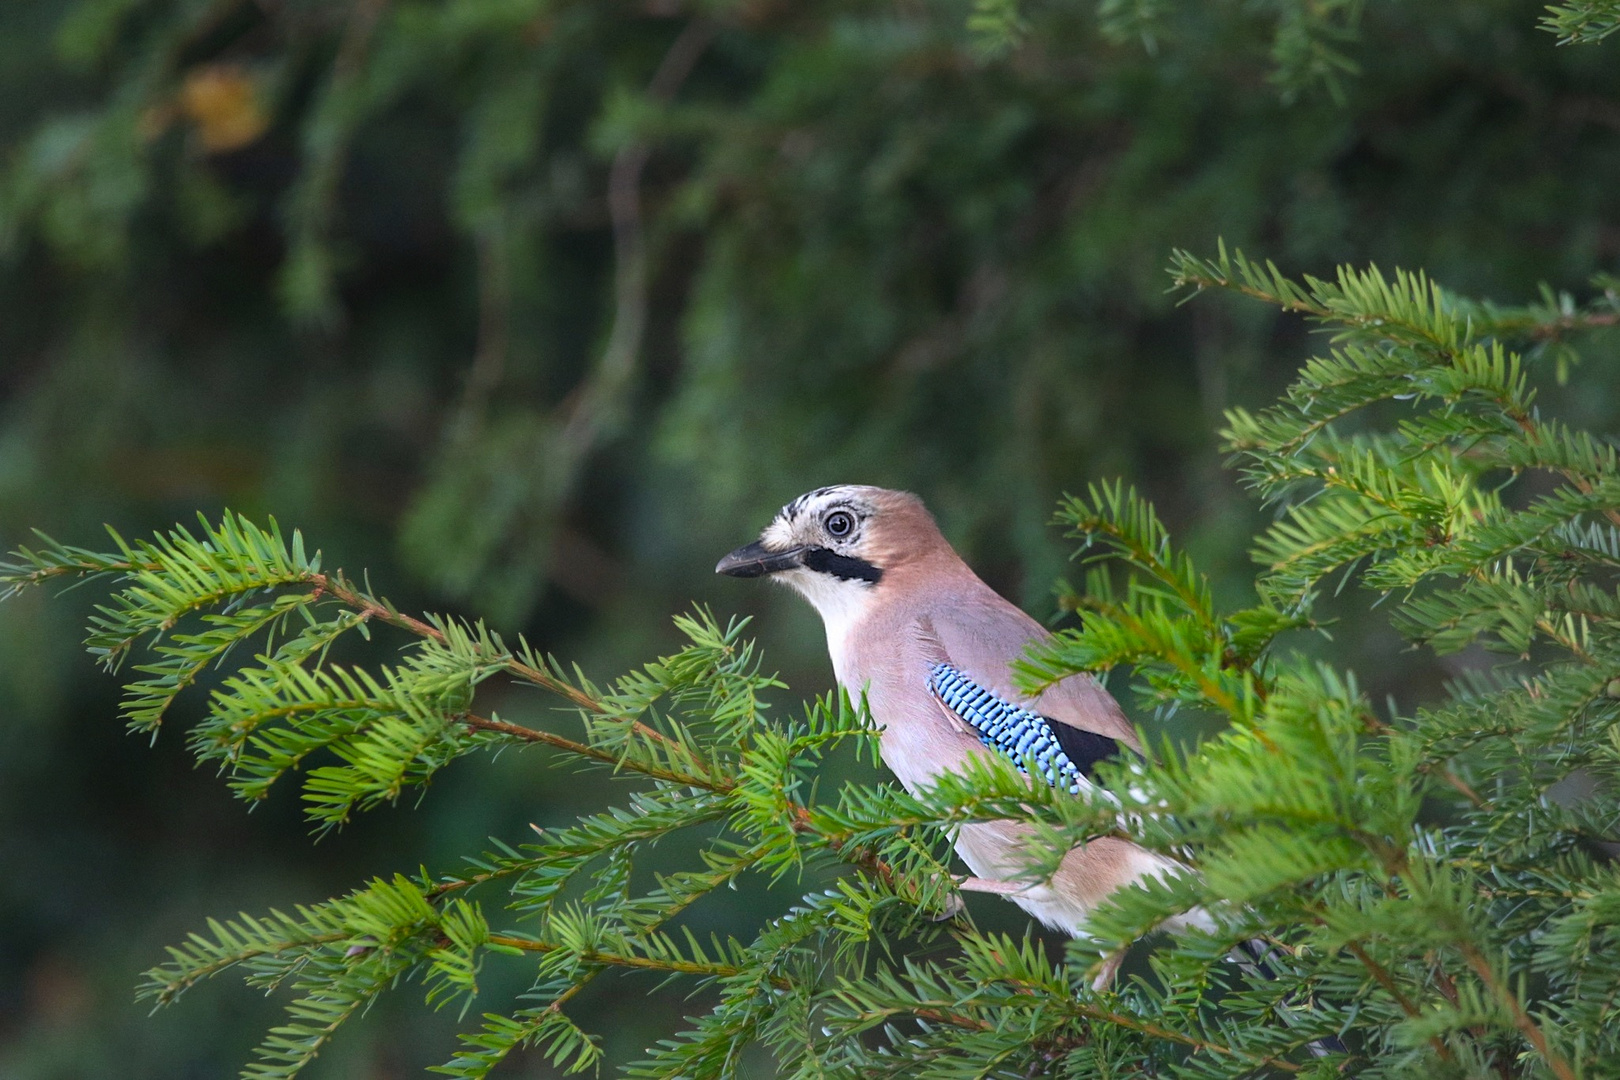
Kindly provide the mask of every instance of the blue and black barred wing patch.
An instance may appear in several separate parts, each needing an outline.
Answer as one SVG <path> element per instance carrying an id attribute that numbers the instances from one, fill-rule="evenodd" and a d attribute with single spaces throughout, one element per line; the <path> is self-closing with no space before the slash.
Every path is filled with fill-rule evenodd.
<path id="1" fill-rule="evenodd" d="M 977 733 L 983 744 L 1009 758 L 1022 772 L 1031 757 L 1040 775 L 1055 786 L 1076 794 L 1091 775 L 1096 762 L 1118 754 L 1118 743 L 1110 738 L 1052 722 L 1040 714 L 1005 701 L 979 685 L 950 664 L 940 663 L 931 670 L 930 687 L 938 698 Z"/>

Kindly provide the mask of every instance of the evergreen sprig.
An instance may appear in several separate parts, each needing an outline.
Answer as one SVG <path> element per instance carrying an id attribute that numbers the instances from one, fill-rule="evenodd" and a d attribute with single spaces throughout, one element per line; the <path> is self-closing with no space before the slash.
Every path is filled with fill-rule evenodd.
<path id="1" fill-rule="evenodd" d="M 540 744 L 641 785 L 621 804 L 544 833 L 540 844 L 498 847 L 459 874 L 378 882 L 324 904 L 211 924 L 149 973 L 141 996 L 166 1006 L 197 982 L 237 966 L 251 985 L 294 992 L 287 1022 L 270 1032 L 244 1076 L 295 1076 L 350 1017 L 400 981 L 421 980 L 431 1005 L 459 1000 L 464 1011 L 478 995 L 477 972 L 488 955 L 537 957 L 536 980 L 525 998 L 546 1004 L 488 1016 L 444 1069 L 453 1076 L 481 1076 L 517 1047 L 534 1046 L 570 1070 L 595 1065 L 599 1047 L 561 1009 L 596 975 L 613 970 L 690 978 L 718 988 L 723 1006 L 716 1017 L 746 1016 L 749 1033 L 771 1025 L 783 992 L 828 993 L 833 971 L 859 972 L 869 944 L 890 934 L 936 937 L 932 916 L 948 908 L 951 887 L 939 839 L 919 843 L 913 831 L 938 826 L 946 815 L 910 804 L 911 820 L 898 824 L 883 800 L 843 799 L 837 809 L 812 804 L 814 765 L 844 743 L 870 740 L 860 712 L 841 699 L 815 702 L 799 720 L 767 724 L 761 694 L 780 684 L 762 672 L 739 622 L 722 628 L 707 611 L 676 619 L 688 646 L 602 687 L 519 641 L 510 646 L 483 624 L 407 616 L 305 551 L 302 537 L 231 514 L 221 520 L 96 552 L 53 543 L 18 551 L 0 574 L 10 591 L 54 580 L 113 576 L 112 595 L 93 615 L 89 649 L 113 671 L 133 656 L 124 712 L 135 729 L 155 731 L 174 699 L 220 668 L 188 740 L 199 761 L 217 764 L 239 797 L 263 800 L 281 778 L 301 772 L 306 813 L 323 830 L 426 784 L 438 769 L 475 750 Z M 806 907 L 766 926 L 755 940 L 700 941 L 678 922 L 685 908 L 750 872 L 772 877 L 822 866 L 854 866 L 863 884 L 808 898 Z M 577 725 L 571 734 L 526 727 L 472 711 L 477 688 L 495 676 L 537 685 L 556 694 Z M 723 830 L 703 843 L 691 868 L 657 875 L 650 888 L 630 888 L 637 852 L 669 835 L 719 823 Z M 367 637 L 374 622 L 409 635 L 403 660 L 394 664 L 339 664 L 328 660 L 330 648 L 350 630 Z M 465 894 L 498 883 L 509 889 L 508 910 L 525 928 L 491 933 L 482 904 Z M 652 1059 L 686 1064 L 692 1049 L 684 1042 Z"/>
<path id="2" fill-rule="evenodd" d="M 0 588 L 93 578 L 110 588 L 90 625 L 89 650 L 125 680 L 124 718 L 135 730 L 155 733 L 183 694 L 200 700 L 188 743 L 242 799 L 261 800 L 294 775 L 318 830 L 422 788 L 449 762 L 481 751 L 529 745 L 615 781 L 605 806 L 520 845 L 498 840 L 455 872 L 379 879 L 325 903 L 211 923 L 148 973 L 140 994 L 162 1006 L 227 968 L 292 1000 L 243 1075 L 291 1078 L 378 995 L 416 981 L 430 1006 L 460 1009 L 465 1033 L 441 1072 L 479 1078 L 525 1047 L 574 1072 L 602 1064 L 602 1045 L 569 1015 L 568 1004 L 599 976 L 682 982 L 703 1003 L 690 1023 L 626 1068 L 636 1077 L 725 1077 L 757 1042 L 796 1076 L 1267 1075 L 1597 1077 L 1620 1059 L 1616 786 L 1620 784 L 1620 460 L 1612 442 L 1543 414 L 1536 388 L 1563 370 L 1574 341 L 1615 324 L 1607 298 L 1583 308 L 1556 298 L 1514 309 L 1461 299 L 1422 275 L 1349 269 L 1299 282 L 1223 248 L 1212 261 L 1179 254 L 1171 270 L 1181 288 L 1235 291 L 1316 321 L 1328 345 L 1273 407 L 1228 414 L 1225 438 L 1247 481 L 1279 514 L 1255 541 L 1260 570 L 1252 603 L 1229 612 L 1146 500 L 1123 483 L 1098 484 L 1059 506 L 1086 574 L 1063 598 L 1083 621 L 1028 652 L 1019 673 L 1032 690 L 1083 671 L 1127 669 L 1145 705 L 1205 711 L 1229 723 L 1191 752 L 1148 737 L 1147 757 L 1099 765 L 1099 788 L 1073 797 L 990 760 L 911 795 L 870 777 L 826 791 L 815 782 L 830 753 L 875 754 L 864 710 L 847 699 L 817 699 L 796 716 L 773 717 L 765 697 L 779 688 L 741 632 L 701 610 L 679 620 L 681 650 L 604 684 L 478 622 L 405 614 L 308 552 L 301 537 L 236 515 L 98 552 L 44 541 L 0 568 Z M 1029 871 L 1048 875 L 1074 843 L 1124 836 L 1185 868 L 1115 893 L 1059 958 L 1032 941 L 979 933 L 954 894 L 948 839 L 965 822 L 1027 820 Z M 1408 714 L 1374 706 L 1353 673 L 1293 646 L 1321 636 L 1320 596 L 1353 586 L 1370 592 L 1414 646 L 1493 657 Z M 717 888 L 809 878 L 814 889 L 724 937 L 699 936 L 687 915 Z M 559 723 L 525 727 L 478 708 L 491 681 L 535 685 L 554 695 Z M 1196 927 L 1151 948 L 1147 973 L 1095 990 L 1098 965 L 1176 919 Z M 530 988 L 515 1001 L 490 1003 L 478 980 L 490 963 L 526 965 Z M 655 843 L 686 853 L 677 870 L 636 872 Z M 375 630 L 405 642 L 382 663 L 354 641 Z M 1257 963 L 1231 961 L 1237 946 L 1264 952 Z"/>
<path id="3" fill-rule="evenodd" d="M 1602 40 L 1620 28 L 1620 3 L 1615 0 L 1574 0 L 1570 3 L 1549 5 L 1540 25 L 1544 29 L 1558 36 L 1561 44 L 1594 43 Z"/>

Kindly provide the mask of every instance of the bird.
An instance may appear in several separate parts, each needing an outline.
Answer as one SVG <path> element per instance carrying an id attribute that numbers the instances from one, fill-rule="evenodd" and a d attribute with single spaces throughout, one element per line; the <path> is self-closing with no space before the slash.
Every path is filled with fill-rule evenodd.
<path id="1" fill-rule="evenodd" d="M 1142 749 L 1137 732 L 1110 693 L 1089 673 L 1076 673 L 1030 695 L 1017 685 L 1012 667 L 1030 645 L 1052 637 L 1044 627 L 985 583 L 952 548 L 918 495 L 865 485 L 838 485 L 812 490 L 785 505 L 756 540 L 720 558 L 715 572 L 739 578 L 767 578 L 790 587 L 808 600 L 822 618 L 836 681 L 855 700 L 864 699 L 879 732 L 880 757 L 906 790 L 914 793 L 948 773 L 962 771 L 974 756 L 998 755 L 1072 794 L 1090 786 L 1097 763 Z M 973 873 L 957 882 L 962 890 L 1004 895 L 1045 925 L 1078 938 L 1088 938 L 1087 917 L 1115 891 L 1140 881 L 1192 872 L 1186 865 L 1115 834 L 1093 838 L 1069 850 L 1048 878 L 1033 877 L 1021 854 L 1035 830 L 1028 822 L 1006 820 L 964 824 L 955 831 L 955 849 Z M 1257 938 L 1235 947 L 1228 956 L 1244 970 L 1272 980 L 1271 946 Z M 1197 906 L 1163 921 L 1160 928 L 1174 933 L 1218 928 L 1209 913 Z M 1125 955 L 1116 948 L 1091 969 L 1092 990 L 1106 990 Z M 1327 1034 L 1306 1044 L 1315 1058 L 1347 1052 L 1339 1037 Z M 1300 1022 L 1292 1005 L 1279 1005 L 1278 1014 L 1290 1027 Z"/>
<path id="2" fill-rule="evenodd" d="M 1070 793 L 1089 785 L 1097 763 L 1142 749 L 1137 732 L 1112 696 L 1088 673 L 1075 674 L 1030 695 L 1018 687 L 1012 667 L 1030 645 L 1051 637 L 1043 626 L 984 582 L 953 549 L 918 495 L 865 485 L 838 485 L 814 489 L 786 504 L 756 540 L 721 558 L 715 572 L 739 578 L 767 578 L 799 592 L 821 615 L 836 681 L 855 701 L 864 698 L 879 735 L 880 758 L 906 790 L 914 793 L 948 773 L 961 772 L 973 757 L 999 755 Z M 1115 890 L 1134 882 L 1183 872 L 1181 864 L 1116 835 L 1093 838 L 1069 851 L 1049 879 L 1030 878 L 1024 851 L 1034 830 L 1029 823 L 1009 820 L 964 824 L 954 834 L 955 849 L 972 873 L 958 883 L 961 890 L 1004 895 L 1045 925 L 1076 937 L 1087 937 L 1087 916 Z M 1107 986 L 1122 956 L 1118 953 L 1100 962 L 1093 985 Z M 1179 922 L 1208 926 L 1207 916 L 1194 912 L 1176 917 L 1163 928 L 1176 930 Z"/>

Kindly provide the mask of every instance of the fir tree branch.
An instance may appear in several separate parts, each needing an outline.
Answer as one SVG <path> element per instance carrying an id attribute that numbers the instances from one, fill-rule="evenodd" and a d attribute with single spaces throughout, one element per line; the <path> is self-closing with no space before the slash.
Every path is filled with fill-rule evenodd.
<path id="1" fill-rule="evenodd" d="M 1259 300 L 1282 310 L 1359 329 L 1368 329 L 1440 350 L 1455 348 L 1456 339 L 1437 332 L 1438 315 L 1446 303 L 1447 295 L 1424 275 L 1397 270 L 1395 283 L 1391 286 L 1374 266 L 1364 273 L 1342 266 L 1334 283 L 1305 275 L 1303 288 L 1287 278 L 1269 260 L 1263 267 L 1246 259 L 1240 250 L 1229 254 L 1223 241 L 1218 241 L 1218 254 L 1214 261 L 1201 260 L 1180 249 L 1172 253 L 1171 274 L 1174 288 L 1198 291 L 1214 288 Z M 1366 310 L 1376 302 L 1378 310 Z"/>
<path id="2" fill-rule="evenodd" d="M 443 631 L 427 622 L 402 613 L 388 604 L 354 589 L 341 575 L 314 574 L 308 577 L 307 581 L 365 616 L 420 636 L 444 643 L 446 639 Z M 580 708 L 600 714 L 608 713 L 607 707 L 595 698 L 539 669 L 506 655 L 502 663 L 512 674 L 566 699 Z M 642 733 L 666 741 L 663 736 L 642 727 Z"/>
<path id="3" fill-rule="evenodd" d="M 1062 1004 L 1065 1011 L 1084 1019 L 1116 1026 L 1200 1052 L 1229 1057 L 1251 1069 L 1274 1068 L 1290 1073 L 1303 1072 L 1304 1066 L 1273 1055 L 1251 1054 L 1230 1045 L 1166 1027 L 1127 1013 L 1077 1000 Z M 922 998 L 916 1001 L 881 1009 L 864 1010 L 857 1014 L 863 1025 L 873 1026 L 885 1020 L 907 1015 L 972 1031 L 995 1031 L 996 1024 L 961 1011 L 960 1003 L 951 1000 Z M 1033 992 L 1025 990 L 1018 993 L 1031 998 L 1032 1003 L 1048 1004 L 1042 987 Z M 1083 1040 L 1083 1035 L 1079 1040 L 1057 1041 L 1053 1048 L 1059 1050 Z"/>
<path id="4" fill-rule="evenodd" d="M 690 975 L 716 979 L 734 977 L 744 973 L 745 969 L 736 965 L 665 959 L 595 950 L 572 953 L 582 962 L 679 975 Z M 526 952 L 549 953 L 564 949 L 564 945 L 532 938 L 509 935 L 492 934 L 489 938 L 491 944 Z M 776 978 L 771 980 L 772 984 L 780 989 L 791 989 L 791 980 Z"/>
<path id="5" fill-rule="evenodd" d="M 818 827 L 810 809 L 798 804 L 792 804 L 790 808 L 793 818 L 792 828 L 796 833 L 812 835 L 824 842 L 829 849 L 851 864 L 868 870 L 886 884 L 893 886 L 897 883 L 894 869 L 869 847 L 851 843 L 851 837 L 826 831 Z"/>
<path id="6" fill-rule="evenodd" d="M 1539 340 L 1556 340 L 1569 333 L 1582 330 L 1614 327 L 1620 324 L 1620 312 L 1608 311 L 1591 311 L 1559 316 L 1550 320 L 1534 322 L 1524 327 L 1522 333 L 1527 337 Z"/>
<path id="7" fill-rule="evenodd" d="M 1620 0 L 1567 0 L 1563 3 L 1549 5 L 1540 23 L 1540 28 L 1558 36 L 1560 45 L 1597 42 L 1620 30 Z"/>
<path id="8" fill-rule="evenodd" d="M 624 754 L 579 742 L 553 733 L 466 713 L 459 719 L 471 730 L 494 733 L 525 742 L 546 745 L 580 756 L 629 770 L 662 781 L 718 792 L 731 791 L 736 784 L 728 780 L 677 772 L 627 758 Z"/>
<path id="9" fill-rule="evenodd" d="M 137 999 L 151 998 L 154 1002 L 154 1010 L 173 1003 L 187 990 L 225 970 L 261 957 L 278 955 L 292 949 L 331 944 L 348 939 L 351 935 L 345 932 L 305 934 L 289 941 L 270 941 L 243 947 L 234 952 L 223 954 L 204 964 L 188 966 L 178 977 L 165 979 L 161 968 L 150 969 L 146 974 L 146 981 L 137 995 Z M 222 925 L 211 919 L 210 926 L 218 934 Z"/>
<path id="10" fill-rule="evenodd" d="M 1134 655 L 1120 658 L 1122 663 L 1149 659 L 1159 661 L 1178 672 L 1212 708 L 1245 725 L 1252 724 L 1255 706 L 1265 698 L 1263 685 L 1253 672 L 1241 669 L 1231 672 L 1237 685 L 1229 686 L 1211 673 L 1201 658 L 1169 646 L 1146 621 L 1124 608 L 1081 598 L 1077 601 L 1083 609 L 1104 614 L 1141 644 Z"/>
<path id="11" fill-rule="evenodd" d="M 1122 1012 L 1076 1002 L 1074 1006 L 1076 1012 L 1090 1019 L 1118 1026 L 1157 1038 L 1187 1046 L 1197 1051 L 1213 1053 L 1243 1061 L 1255 1068 L 1274 1068 L 1291 1073 L 1302 1072 L 1304 1067 L 1280 1057 L 1263 1054 L 1250 1054 L 1236 1047 L 1176 1031 Z"/>
<path id="12" fill-rule="evenodd" d="M 1345 942 L 1345 947 L 1367 970 L 1377 983 L 1385 989 L 1409 1018 L 1417 1018 L 1422 1014 L 1417 1006 L 1403 992 L 1389 971 L 1369 955 L 1358 941 L 1352 940 Z M 1453 1056 L 1450 1048 L 1438 1035 L 1429 1037 L 1429 1043 L 1442 1060 L 1449 1061 Z"/>
<path id="13" fill-rule="evenodd" d="M 315 575 L 310 581 L 365 616 L 442 643 L 446 640 L 443 631 L 428 623 L 399 612 L 390 605 L 355 590 L 339 576 Z M 611 715 L 612 710 L 602 701 L 537 667 L 508 654 L 498 658 L 503 666 L 513 675 L 564 698 L 580 708 L 599 715 Z M 684 755 L 698 764 L 688 747 L 678 744 L 662 733 L 635 719 L 629 726 L 634 733 Z M 544 738 L 531 741 L 550 741 Z"/>
<path id="14" fill-rule="evenodd" d="M 1090 486 L 1088 502 L 1068 496 L 1055 521 L 1070 525 L 1069 536 L 1090 543 L 1095 536 L 1108 539 L 1124 562 L 1142 571 L 1171 591 L 1185 611 L 1208 632 L 1215 632 L 1216 624 L 1207 581 L 1195 573 L 1185 554 L 1178 560 L 1172 550 L 1169 535 L 1150 505 L 1120 482 Z"/>
<path id="15" fill-rule="evenodd" d="M 1450 768 L 1444 765 L 1435 763 L 1422 763 L 1417 766 L 1418 772 L 1433 772 L 1464 796 L 1476 808 L 1484 808 L 1489 804 L 1478 793 Z"/>
<path id="16" fill-rule="evenodd" d="M 691 644 L 601 688 L 520 640 L 512 650 L 481 624 L 406 615 L 291 544 L 237 516 L 100 554 L 49 544 L 0 569 L 0 588 L 103 573 L 118 582 L 93 619 L 91 647 L 111 662 L 144 642 L 158 657 L 125 685 L 129 715 L 156 717 L 213 662 L 226 673 L 191 741 L 200 758 L 224 763 L 238 792 L 252 795 L 323 750 L 341 763 L 312 770 L 306 791 L 321 822 L 396 796 L 460 755 L 505 743 L 539 744 L 641 780 L 624 798 L 519 850 L 500 844 L 455 877 L 385 881 L 290 918 L 242 919 L 179 947 L 146 984 L 161 1001 L 234 964 L 254 986 L 294 986 L 293 1020 L 265 1044 L 264 1075 L 288 1077 L 347 1017 L 401 978 L 424 982 L 430 1004 L 474 995 L 485 954 L 526 955 L 537 970 L 529 1007 L 487 1018 L 444 1071 L 481 1078 L 516 1046 L 535 1045 L 567 1068 L 586 1068 L 602 1051 L 562 1010 L 601 972 L 637 970 L 716 986 L 718 1003 L 654 1052 L 645 1076 L 722 1076 L 749 1039 L 816 1066 L 871 1072 L 1124 1069 L 1169 1060 L 1210 1079 L 1309 1070 L 1291 1060 L 1330 1030 L 1434 1064 L 1539 1059 L 1560 1080 L 1616 1042 L 1600 1021 L 1620 982 L 1607 930 L 1620 906 L 1582 838 L 1613 835 L 1612 808 L 1548 801 L 1544 790 L 1574 767 L 1612 778 L 1620 664 L 1620 529 L 1620 459 L 1607 443 L 1540 413 L 1527 364 L 1496 344 L 1516 315 L 1450 296 L 1420 276 L 1351 271 L 1300 286 L 1241 258 L 1224 277 L 1339 328 L 1339 349 L 1308 364 L 1279 406 L 1230 421 L 1253 484 L 1293 509 L 1259 541 L 1267 563 L 1256 605 L 1225 615 L 1147 503 L 1121 485 L 1100 486 L 1060 511 L 1086 547 L 1085 622 L 1029 654 L 1018 677 L 1032 686 L 1094 668 L 1131 665 L 1148 702 L 1213 708 L 1237 722 L 1193 751 L 1097 768 L 1098 791 L 1077 798 L 1030 781 L 1007 763 L 953 773 L 918 793 L 851 781 L 830 801 L 815 796 L 816 768 L 841 740 L 869 741 L 863 716 L 846 702 L 818 702 L 799 720 L 767 722 L 764 677 L 748 646 L 704 612 L 678 623 Z M 953 908 L 948 840 L 965 822 L 1027 821 L 1027 877 L 1048 879 L 1076 844 L 1110 836 L 1174 858 L 1197 872 L 1146 878 L 1087 913 L 1089 939 L 1059 968 L 1031 947 L 929 919 Z M 1479 642 L 1515 657 L 1513 670 L 1459 676 L 1445 705 L 1380 719 L 1348 671 L 1271 650 L 1280 632 L 1309 626 L 1316 593 L 1338 568 L 1373 591 L 1399 597 L 1393 624 L 1411 640 L 1451 652 Z M 753 871 L 773 880 L 810 867 L 839 877 L 745 941 L 705 942 L 662 929 L 699 899 Z M 1093 950 L 1117 949 L 1196 909 L 1237 937 L 1194 933 L 1155 945 L 1160 981 L 1099 998 L 1072 989 Z M 576 710 L 584 733 L 572 737 L 479 714 L 473 698 L 485 679 L 509 677 L 550 689 Z M 414 636 L 400 664 L 368 668 L 327 663 L 331 642 L 374 621 Z M 1232 942 L 1257 935 L 1283 946 L 1275 977 L 1262 985 L 1222 961 Z M 498 882 L 536 932 L 492 932 L 465 890 Z M 640 852 L 697 826 L 698 864 L 647 880 Z M 1550 493 L 1504 499 L 1499 478 L 1532 470 L 1563 478 Z M 1527 956 L 1548 987 L 1533 1005 L 1513 983 L 1510 964 Z M 1383 401 L 1412 412 L 1393 426 L 1376 410 L 1353 432 L 1334 420 Z M 248 639 L 270 643 L 248 664 L 227 660 Z M 1561 1032 L 1582 1031 L 1579 1059 L 1560 1055 Z M 891 1016 L 915 1018 L 921 1032 L 878 1031 Z M 948 932 L 957 953 L 929 951 Z"/>
<path id="17" fill-rule="evenodd" d="M 1514 993 L 1501 983 L 1489 962 L 1470 942 L 1458 941 L 1457 947 L 1470 968 L 1493 995 L 1507 1008 L 1515 1026 L 1519 1029 L 1559 1080 L 1576 1080 L 1576 1074 L 1567 1061 L 1552 1050 L 1543 1031 L 1525 1011 Z"/>

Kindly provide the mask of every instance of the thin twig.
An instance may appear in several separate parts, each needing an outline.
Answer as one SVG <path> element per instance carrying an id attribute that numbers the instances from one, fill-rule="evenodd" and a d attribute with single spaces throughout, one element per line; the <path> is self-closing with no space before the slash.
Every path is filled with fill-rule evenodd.
<path id="1" fill-rule="evenodd" d="M 869 849 L 859 846 L 849 846 L 846 841 L 817 830 L 806 807 L 793 802 L 791 806 L 794 819 L 791 826 L 795 834 L 812 833 L 824 841 L 832 851 L 851 864 L 863 867 L 871 871 L 892 888 L 896 880 L 893 868 Z"/>
<path id="2" fill-rule="evenodd" d="M 581 961 L 636 969 L 721 978 L 742 974 L 747 970 L 734 965 L 681 960 L 667 960 L 623 954 L 587 950 L 574 953 Z M 491 934 L 487 939 L 489 943 L 530 952 L 553 952 L 566 948 L 558 943 L 509 935 Z M 772 985 L 782 989 L 792 989 L 791 981 L 775 975 L 771 980 Z"/>
<path id="3" fill-rule="evenodd" d="M 443 632 L 428 623 L 397 611 L 350 587 L 340 575 L 313 574 L 301 579 L 313 584 L 367 617 L 442 643 L 446 640 Z M 543 670 L 524 663 L 508 653 L 498 658 L 501 666 L 515 676 L 565 698 L 581 709 L 599 715 L 612 715 L 612 711 L 607 705 L 579 689 Z M 631 728 L 640 735 L 681 753 L 696 765 L 703 764 L 688 747 L 637 720 L 630 723 Z"/>
<path id="4" fill-rule="evenodd" d="M 608 187 L 608 203 L 613 232 L 615 259 L 615 314 L 609 338 L 593 372 L 571 398 L 562 427 L 562 448 L 577 464 L 613 418 L 612 414 L 628 388 L 641 350 L 647 315 L 647 256 L 640 193 L 641 178 L 651 150 L 642 139 L 634 139 L 619 150 L 611 166 Z M 660 104 L 669 104 L 715 35 L 719 26 L 710 20 L 696 17 L 681 31 L 665 55 L 648 86 L 647 96 Z"/>
<path id="5" fill-rule="evenodd" d="M 1556 339 L 1563 334 L 1575 330 L 1620 326 L 1620 313 L 1612 312 L 1590 312 L 1563 316 L 1550 322 L 1536 323 L 1526 327 L 1523 331 L 1527 336 L 1538 339 Z"/>
<path id="6" fill-rule="evenodd" d="M 1402 992 L 1391 973 L 1374 959 L 1355 941 L 1349 941 L 1346 946 L 1347 950 L 1366 968 L 1371 975 L 1391 996 L 1406 1015 L 1410 1018 L 1416 1018 L 1421 1014 L 1416 1005 Z M 1443 1060 L 1450 1060 L 1452 1056 L 1451 1050 L 1437 1034 L 1430 1037 L 1429 1042 Z"/>
<path id="7" fill-rule="evenodd" d="M 1537 1051 L 1559 1080 L 1575 1080 L 1575 1073 L 1569 1064 L 1551 1050 L 1544 1033 L 1524 1009 L 1513 992 L 1499 982 L 1488 960 L 1468 942 L 1458 942 L 1458 948 L 1465 960 L 1489 991 L 1507 1007 L 1515 1025 Z"/>
<path id="8" fill-rule="evenodd" d="M 736 786 L 733 782 L 668 770 L 657 766 L 631 760 L 608 749 L 583 743 L 549 732 L 468 714 L 458 718 L 470 729 L 501 734 L 528 742 L 547 745 L 658 779 L 720 793 L 728 792 Z"/>
<path id="9" fill-rule="evenodd" d="M 1267 1055 L 1251 1055 L 1232 1047 L 1158 1025 L 1131 1015 L 1077 1001 L 1071 1001 L 1067 1004 L 1077 1014 L 1091 1020 L 1117 1025 L 1150 1036 L 1190 1047 L 1197 1051 L 1206 1051 L 1289 1072 L 1300 1072 L 1304 1067 L 1284 1059 Z M 865 1011 L 862 1019 L 877 1015 L 888 1016 L 906 1014 L 971 1030 L 984 1031 L 995 1030 L 996 1025 L 976 1017 L 965 1015 L 956 1008 L 943 1002 L 910 1004 L 899 1007 Z M 1035 990 L 1044 996 L 1044 988 Z M 1020 990 L 1020 996 L 1035 996 L 1027 994 Z"/>

